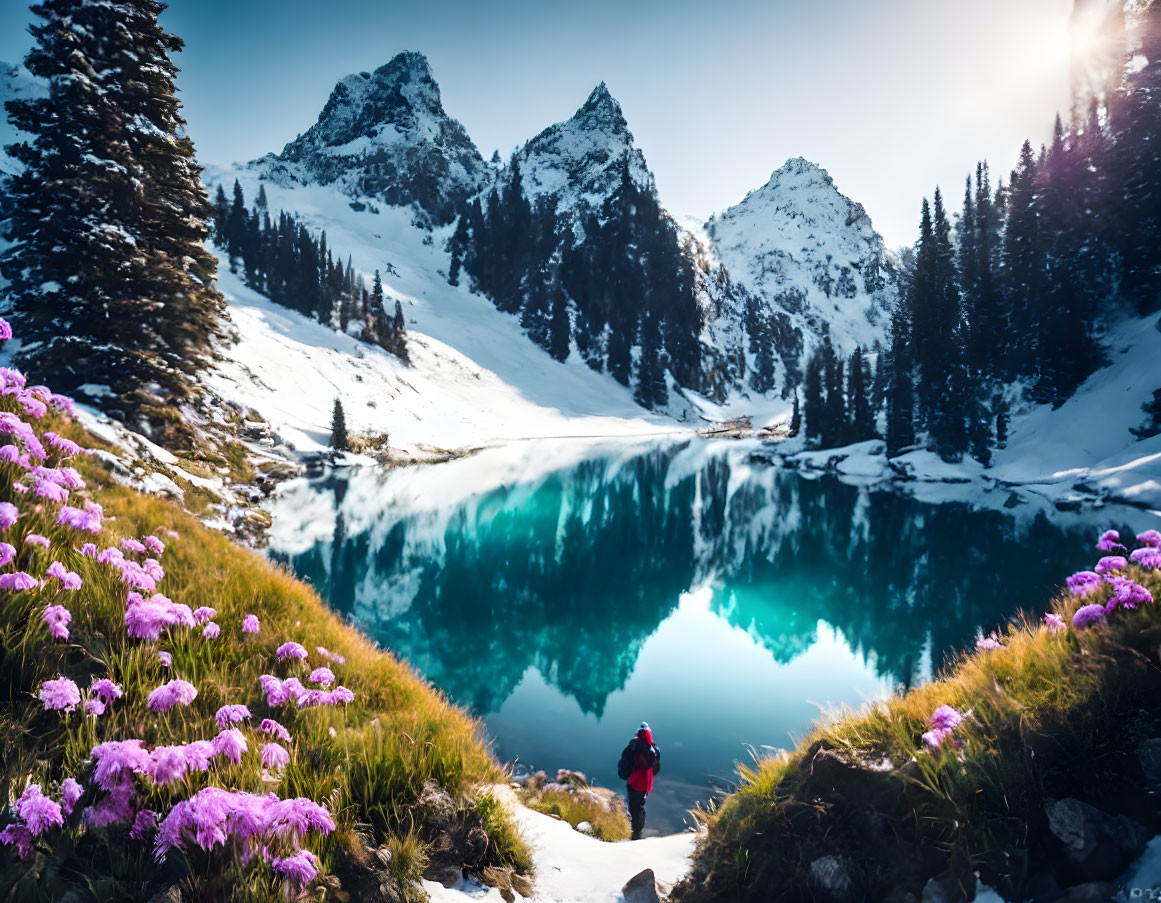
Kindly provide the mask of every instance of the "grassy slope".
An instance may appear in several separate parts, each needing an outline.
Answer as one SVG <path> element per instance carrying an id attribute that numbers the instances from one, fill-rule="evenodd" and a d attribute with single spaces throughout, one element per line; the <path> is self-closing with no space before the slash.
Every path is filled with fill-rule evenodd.
<path id="1" fill-rule="evenodd" d="M 139 777 L 142 805 L 162 812 L 205 785 L 307 798 L 327 804 L 339 829 L 325 838 L 313 834 L 307 842 L 330 872 L 357 877 L 379 863 L 368 851 L 387 843 L 396 877 L 413 879 L 424 863 L 419 841 L 437 814 L 443 826 L 483 824 L 490 841 L 478 864 L 530 870 L 530 856 L 503 813 L 479 812 L 469 798 L 474 787 L 503 777 L 483 743 L 479 724 L 451 704 L 407 666 L 378 649 L 328 611 L 314 592 L 257 554 L 235 546 L 172 504 L 111 484 L 95 460 L 80 459 L 89 489 L 72 494 L 72 505 L 89 496 L 105 507 L 105 528 L 97 538 L 54 526 L 58 505 L 46 504 L 33 511 L 32 496 L 13 493 L 12 485 L 24 472 L 13 464 L 0 464 L 0 498 L 21 507 L 22 518 L 1 537 L 21 549 L 23 535 L 34 531 L 52 539 L 52 549 L 24 548 L 13 566 L 40 576 L 54 558 L 85 578 L 80 592 L 56 591 L 53 586 L 21 592 L 0 591 L 0 732 L 7 740 L 0 762 L 0 798 L 18 798 L 29 780 L 40 782 L 48 795 L 59 799 L 59 782 L 70 775 L 84 780 L 90 747 L 105 740 L 139 737 L 149 746 L 214 738 L 214 712 L 225 703 L 246 703 L 255 717 L 244 729 L 250 746 L 240 765 L 220 764 L 162 789 Z M 86 898 L 140 898 L 178 878 L 201 899 L 276 899 L 285 895 L 279 881 L 257 859 L 245 868 L 219 848 L 212 856 L 191 855 L 187 871 L 171 861 L 163 873 L 153 866 L 149 844 L 129 843 L 126 829 L 85 830 L 75 817 L 40 844 L 37 856 L 20 866 L 9 848 L 0 848 L 0 894 L 18 884 L 24 895 L 59 898 L 70 887 Z M 198 630 L 174 628 L 153 643 L 128 638 L 124 627 L 125 591 L 116 570 L 79 554 L 80 542 L 95 538 L 101 548 L 153 532 L 169 543 L 160 560 L 167 574 L 157 589 L 179 603 L 216 608 L 222 636 L 207 641 Z M 297 675 L 305 682 L 309 668 L 278 663 L 273 650 L 290 639 L 310 649 L 309 667 L 326 664 L 314 650 L 319 644 L 346 657 L 345 665 L 332 665 L 339 683 L 355 692 L 354 704 L 298 710 L 291 704 L 270 710 L 258 682 L 259 674 Z M 110 676 L 126 693 L 100 719 L 43 710 L 35 694 L 42 681 L 60 674 L 73 678 L 84 691 L 92 677 Z M 292 761 L 277 783 L 263 781 L 257 756 L 265 737 L 255 730 L 263 716 L 277 719 L 293 734 Z M 192 705 L 157 715 L 144 705 L 149 691 L 174 676 L 190 680 L 200 691 Z M 63 603 L 73 612 L 68 643 L 54 642 L 39 617 L 46 604 Z M 95 440 L 55 421 L 36 425 L 38 431 L 54 428 L 88 446 Z M 242 617 L 253 612 L 263 625 L 257 637 L 240 633 Z M 172 670 L 160 665 L 157 650 L 173 652 Z M 93 799 L 89 789 L 76 814 Z"/>
<path id="2" fill-rule="evenodd" d="M 940 875 L 970 887 L 973 872 L 1012 899 L 1031 893 L 1036 881 L 1068 884 L 1079 879 L 1046 827 L 1045 806 L 1050 800 L 1074 796 L 1112 813 L 1129 815 L 1156 829 L 1156 808 L 1146 792 L 1134 745 L 1161 734 L 1161 602 L 1132 611 L 1117 610 L 1103 626 L 1079 632 L 1072 629 L 1054 635 L 1035 618 L 1012 627 L 1002 640 L 1006 648 L 966 655 L 936 681 L 871 708 L 818 726 L 791 755 L 766 759 L 743 772 L 743 786 L 705 817 L 709 831 L 697 848 L 692 876 L 679 887 L 675 898 L 688 901 L 716 899 L 779 900 L 824 899 L 810 876 L 812 862 L 829 855 L 844 859 L 857 892 L 875 900 L 909 889 L 918 896 L 926 880 Z M 934 710 L 943 703 L 969 714 L 955 735 L 964 743 L 962 750 L 925 751 L 920 739 Z M 1129 574 L 1161 600 L 1161 572 L 1133 569 Z M 1079 605 L 1095 600 L 1060 597 L 1053 606 L 1068 622 Z"/>

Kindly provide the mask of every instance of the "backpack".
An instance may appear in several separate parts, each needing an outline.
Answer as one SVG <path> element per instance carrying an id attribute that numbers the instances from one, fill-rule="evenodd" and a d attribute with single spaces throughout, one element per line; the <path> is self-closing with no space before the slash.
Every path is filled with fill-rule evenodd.
<path id="1" fill-rule="evenodd" d="M 629 743 L 623 751 L 620 757 L 617 768 L 618 779 L 627 780 L 634 769 L 635 748 L 635 740 Z"/>

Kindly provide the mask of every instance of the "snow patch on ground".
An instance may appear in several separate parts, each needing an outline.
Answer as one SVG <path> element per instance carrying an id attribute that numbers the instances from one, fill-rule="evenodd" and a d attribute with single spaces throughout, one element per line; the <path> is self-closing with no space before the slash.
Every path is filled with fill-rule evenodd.
<path id="1" fill-rule="evenodd" d="M 535 891 L 530 899 L 539 903 L 613 903 L 622 899 L 621 889 L 628 880 L 646 868 L 652 869 L 658 881 L 664 884 L 674 883 L 688 871 L 696 835 L 692 832 L 619 843 L 607 843 L 582 834 L 565 822 L 518 805 L 513 811 L 519 827 L 532 848 L 536 872 Z M 463 903 L 467 901 L 498 901 L 502 899 L 498 890 L 465 883 L 450 890 L 434 882 L 423 881 L 433 903 Z"/>

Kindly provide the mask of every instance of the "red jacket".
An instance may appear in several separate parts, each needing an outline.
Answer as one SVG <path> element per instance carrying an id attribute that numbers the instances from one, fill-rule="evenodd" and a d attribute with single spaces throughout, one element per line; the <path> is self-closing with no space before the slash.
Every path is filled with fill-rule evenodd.
<path id="1" fill-rule="evenodd" d="M 660 750 L 653 746 L 653 737 L 650 729 L 640 729 L 634 741 L 636 745 L 634 764 L 634 769 L 627 780 L 628 787 L 646 794 L 650 793 L 653 787 L 654 777 L 660 770 Z"/>

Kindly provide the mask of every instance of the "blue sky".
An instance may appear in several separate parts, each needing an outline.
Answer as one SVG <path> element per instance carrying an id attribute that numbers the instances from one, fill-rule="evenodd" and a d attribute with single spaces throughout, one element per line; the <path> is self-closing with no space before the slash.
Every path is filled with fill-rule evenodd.
<path id="1" fill-rule="evenodd" d="M 428 56 L 449 113 L 462 121 L 486 157 L 497 147 L 504 155 L 548 124 L 570 116 L 601 79 L 618 99 L 655 175 L 663 203 L 676 214 L 703 217 L 737 202 L 790 156 L 803 155 L 828 169 L 843 192 L 864 205 L 891 246 L 913 241 L 921 198 L 938 183 L 953 200 L 962 194 L 962 178 L 981 156 L 991 160 L 994 173 L 1008 173 L 1023 139 L 1047 140 L 1054 114 L 1068 107 L 1067 24 L 1072 0 L 721 0 L 713 4 L 674 0 L 592 0 L 570 3 L 480 0 L 173 0 L 161 21 L 187 41 L 179 83 L 192 136 L 204 161 L 246 160 L 277 149 L 312 123 L 337 79 L 351 72 L 373 69 L 401 50 L 419 50 Z M 0 60 L 17 62 L 29 45 L 27 5 L 21 0 L 0 0 Z"/>

